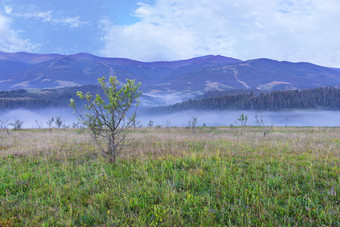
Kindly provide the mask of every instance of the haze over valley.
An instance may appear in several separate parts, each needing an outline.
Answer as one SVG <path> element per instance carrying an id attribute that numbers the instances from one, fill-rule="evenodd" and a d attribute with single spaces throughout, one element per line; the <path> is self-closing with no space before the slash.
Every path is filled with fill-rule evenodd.
<path id="1" fill-rule="evenodd" d="M 172 122 L 172 126 L 185 126 L 190 119 L 188 115 L 196 116 L 200 119 L 200 123 L 215 126 L 229 125 L 235 123 L 236 115 L 248 110 L 254 109 L 249 115 L 254 115 L 254 111 L 283 110 L 287 112 L 264 112 L 264 118 L 268 124 L 283 125 L 316 126 L 339 126 L 336 116 L 337 112 L 330 112 L 316 111 L 317 109 L 336 110 L 340 108 L 338 87 L 340 87 L 340 73 L 338 69 L 320 66 L 309 63 L 300 63 L 284 62 L 268 59 L 258 59 L 243 61 L 228 57 L 210 55 L 186 60 L 154 62 L 142 62 L 129 59 L 115 58 L 104 58 L 84 53 L 72 55 L 65 55 L 55 54 L 47 55 L 27 53 L 8 53 L 0 52 L 0 90 L 0 104 L 2 108 L 2 118 L 12 121 L 18 118 L 25 118 L 25 127 L 37 127 L 36 120 L 46 122 L 49 117 L 60 115 L 68 122 L 76 121 L 69 111 L 57 111 L 68 107 L 70 98 L 77 99 L 76 92 L 79 91 L 103 94 L 98 85 L 98 78 L 103 76 L 107 77 L 116 75 L 123 83 L 128 77 L 142 83 L 141 89 L 143 93 L 139 110 L 141 125 L 146 126 L 149 121 L 153 121 L 158 125 L 166 125 L 165 122 Z M 310 94 L 306 93 L 306 97 L 316 94 L 315 100 L 319 99 L 326 102 L 322 103 L 313 101 L 308 105 L 298 105 L 308 99 L 292 101 L 293 96 L 283 93 L 283 99 L 290 99 L 291 104 L 277 108 L 279 104 L 275 104 L 271 107 L 251 107 L 255 104 L 244 104 L 244 94 L 256 94 L 250 100 L 261 94 L 269 94 L 274 90 L 284 91 L 298 90 L 310 89 Z M 199 100 L 201 96 L 210 98 L 214 104 L 211 94 L 218 97 L 226 96 L 238 101 L 219 107 L 215 104 L 209 107 L 202 101 L 197 101 L 194 108 L 185 109 L 187 100 Z M 167 106 L 175 104 L 177 113 L 173 114 L 162 111 L 158 106 Z M 334 87 L 335 94 L 332 90 L 328 92 L 320 90 L 315 93 L 319 87 Z M 299 111 L 294 115 L 296 109 L 315 109 L 310 112 Z M 28 109 L 23 112 L 19 111 L 5 112 L 9 109 Z M 229 109 L 234 111 L 220 112 L 224 109 Z M 254 126 L 254 121 L 250 120 L 249 124 Z M 31 111 L 42 109 L 35 114 Z M 195 114 L 194 109 L 201 110 Z"/>

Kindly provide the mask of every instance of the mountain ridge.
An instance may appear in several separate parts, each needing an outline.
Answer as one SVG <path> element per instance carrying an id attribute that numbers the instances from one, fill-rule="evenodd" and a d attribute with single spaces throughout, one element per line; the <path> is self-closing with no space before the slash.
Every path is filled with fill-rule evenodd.
<path id="1" fill-rule="evenodd" d="M 297 62 L 279 61 L 266 58 L 243 60 L 217 55 L 207 55 L 184 60 L 145 62 L 122 58 L 113 58 L 101 57 L 86 53 L 79 53 L 70 55 L 52 54 L 36 54 L 23 52 L 13 53 L 0 52 L 0 90 L 56 88 L 93 84 L 97 84 L 98 77 L 116 75 L 120 81 L 130 78 L 142 83 L 142 89 L 145 93 L 156 94 L 179 93 L 201 94 L 207 91 L 216 90 L 241 89 L 281 90 L 294 89 L 304 89 L 327 86 L 340 87 L 340 70 L 317 65 L 306 62 Z"/>

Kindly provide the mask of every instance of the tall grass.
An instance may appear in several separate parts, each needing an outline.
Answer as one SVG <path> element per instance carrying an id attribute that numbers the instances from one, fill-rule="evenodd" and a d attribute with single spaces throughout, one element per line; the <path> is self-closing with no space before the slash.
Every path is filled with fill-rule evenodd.
<path id="1" fill-rule="evenodd" d="M 340 128 L 313 128 L 275 127 L 271 133 L 264 138 L 261 129 L 254 127 L 244 128 L 199 128 L 195 130 L 180 128 L 139 129 L 130 132 L 130 136 L 133 141 L 116 163 L 112 165 L 100 155 L 86 130 L 31 130 L 13 131 L 8 134 L 0 131 L 0 225 L 160 225 L 264 225 L 268 226 L 287 225 L 339 225 L 339 174 Z"/>

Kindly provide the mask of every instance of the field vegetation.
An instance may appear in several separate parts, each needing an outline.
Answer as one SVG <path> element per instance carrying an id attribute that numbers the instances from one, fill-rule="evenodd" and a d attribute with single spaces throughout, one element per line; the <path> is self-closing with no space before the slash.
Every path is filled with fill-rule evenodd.
<path id="1" fill-rule="evenodd" d="M 97 147 L 92 141 L 89 131 L 85 129 L 29 129 L 13 131 L 0 130 L 0 225 L 115 225 L 220 225 L 311 226 L 340 226 L 339 194 L 340 128 L 286 127 L 274 127 L 264 136 L 262 127 L 246 127 L 138 128 L 131 131 L 128 136 L 134 142 L 127 146 L 114 165 L 102 157 Z"/>

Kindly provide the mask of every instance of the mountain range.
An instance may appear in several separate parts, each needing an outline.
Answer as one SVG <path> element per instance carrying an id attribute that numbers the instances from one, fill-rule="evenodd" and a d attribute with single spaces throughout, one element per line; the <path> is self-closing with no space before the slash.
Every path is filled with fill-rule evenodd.
<path id="1" fill-rule="evenodd" d="M 142 62 L 129 59 L 100 57 L 85 53 L 70 55 L 51 54 L 11 53 L 0 52 L 0 90 L 27 89 L 58 88 L 93 84 L 97 84 L 98 77 L 117 76 L 121 82 L 128 78 L 141 82 L 144 94 L 159 95 L 173 93 L 202 93 L 213 90 L 244 89 L 276 90 L 299 89 L 304 89 L 328 86 L 340 87 L 340 69 L 330 68 L 308 63 L 295 63 L 262 58 L 244 61 L 228 57 L 211 55 L 184 60 L 174 61 Z"/>

